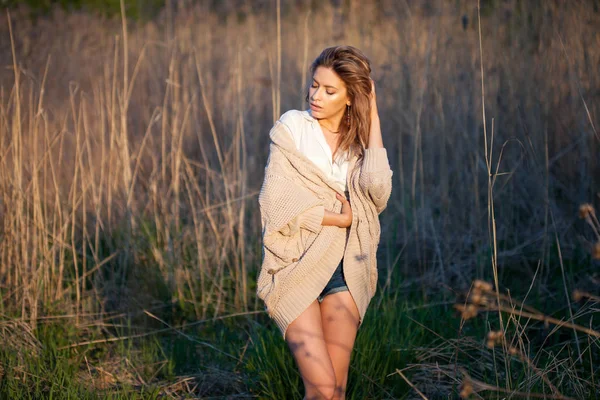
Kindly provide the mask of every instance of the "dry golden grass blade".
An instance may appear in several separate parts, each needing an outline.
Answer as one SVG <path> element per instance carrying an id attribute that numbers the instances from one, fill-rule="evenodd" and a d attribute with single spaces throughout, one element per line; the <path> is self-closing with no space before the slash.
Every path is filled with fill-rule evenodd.
<path id="1" fill-rule="evenodd" d="M 600 302 L 600 296 L 597 296 L 585 291 L 579 290 L 577 289 L 573 291 L 572 295 L 573 301 L 578 302 L 582 300 L 583 298 L 587 298 L 594 301 L 595 302 Z"/>
<path id="2" fill-rule="evenodd" d="M 534 398 L 564 400 L 575 400 L 575 399 L 561 395 L 551 395 L 528 392 L 521 392 L 514 390 L 510 390 L 491 385 L 473 378 L 463 369 L 463 368 L 459 368 L 464 377 L 463 382 L 467 383 L 468 390 L 461 392 L 461 398 L 468 398 L 473 392 L 488 391 L 508 394 L 511 396 L 515 396 L 527 398 Z"/>
<path id="3" fill-rule="evenodd" d="M 571 328 L 576 330 L 587 334 L 594 337 L 600 338 L 600 332 L 592 329 L 544 315 L 545 314 L 537 314 L 521 311 L 516 310 L 503 306 L 490 305 L 485 307 L 479 310 L 492 311 L 500 311 L 519 316 L 534 319 L 546 323 L 550 323 L 555 325 L 559 327 Z"/>
<path id="4" fill-rule="evenodd" d="M 414 390 L 415 390 L 420 397 L 425 400 L 428 400 L 428 398 L 414 385 L 408 379 L 399 369 L 396 369 L 396 373 L 401 376 L 408 385 Z"/>
<path id="5" fill-rule="evenodd" d="M 547 374 L 537 368 L 525 353 L 518 348 L 511 345 L 507 342 L 506 346 L 508 349 L 508 353 L 513 356 L 516 356 L 530 368 L 538 376 L 547 384 L 555 395 L 563 396 L 557 388 L 552 384 L 548 378 Z M 487 347 L 492 348 L 505 342 L 505 337 L 503 332 L 499 331 L 489 331 L 487 337 Z"/>

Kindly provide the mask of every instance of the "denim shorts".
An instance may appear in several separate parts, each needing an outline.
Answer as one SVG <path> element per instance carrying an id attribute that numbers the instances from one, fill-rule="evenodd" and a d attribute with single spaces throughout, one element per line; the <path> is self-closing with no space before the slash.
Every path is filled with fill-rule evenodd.
<path id="1" fill-rule="evenodd" d="M 343 259 L 342 259 L 333 274 L 329 281 L 317 299 L 320 304 L 327 295 L 349 290 L 346 284 L 342 267 Z"/>

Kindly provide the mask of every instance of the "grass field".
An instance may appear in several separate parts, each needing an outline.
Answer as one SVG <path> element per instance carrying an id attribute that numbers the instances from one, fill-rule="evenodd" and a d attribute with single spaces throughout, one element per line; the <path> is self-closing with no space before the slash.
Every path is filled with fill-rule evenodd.
<path id="1" fill-rule="evenodd" d="M 25 8 L 9 7 L 0 28 L 0 398 L 148 399 L 159 398 L 302 398 L 302 385 L 289 350 L 255 294 L 256 276 L 262 259 L 257 197 L 267 156 L 269 128 L 288 108 L 302 109 L 309 63 L 326 46 L 344 42 L 362 48 L 372 61 L 384 141 L 394 171 L 392 196 L 381 218 L 382 236 L 378 254 L 379 286 L 357 338 L 349 376 L 348 399 L 554 398 L 598 399 L 600 354 L 598 307 L 600 292 L 600 230 L 593 206 L 599 204 L 600 84 L 600 3 L 596 0 L 567 2 L 475 1 L 241 1 L 171 2 L 155 18 L 140 20 L 55 10 L 31 21 Z"/>

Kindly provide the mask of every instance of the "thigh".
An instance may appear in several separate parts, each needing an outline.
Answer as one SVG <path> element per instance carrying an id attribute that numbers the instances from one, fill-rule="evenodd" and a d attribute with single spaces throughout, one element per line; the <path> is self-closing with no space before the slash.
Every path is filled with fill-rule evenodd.
<path id="1" fill-rule="evenodd" d="M 286 334 L 286 340 L 290 349 L 293 354 L 299 369 L 305 386 L 306 394 L 306 398 L 313 398 L 322 396 L 330 398 L 335 388 L 335 374 L 324 338 L 321 314 L 319 303 L 315 300 L 305 311 L 288 326 Z"/>
<path id="2" fill-rule="evenodd" d="M 326 344 L 334 369 L 338 386 L 338 392 L 336 395 L 342 398 L 345 391 L 350 360 L 357 332 L 359 320 L 359 313 L 355 303 L 349 291 L 343 291 L 326 296 L 320 304 L 324 335 Z"/>

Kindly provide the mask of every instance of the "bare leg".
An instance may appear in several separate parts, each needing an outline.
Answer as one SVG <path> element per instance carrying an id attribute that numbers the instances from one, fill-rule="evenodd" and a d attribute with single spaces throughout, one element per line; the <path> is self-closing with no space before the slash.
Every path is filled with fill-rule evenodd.
<path id="1" fill-rule="evenodd" d="M 355 340 L 358 328 L 359 317 L 359 312 L 351 295 L 348 291 L 336 292 L 325 297 L 320 305 L 324 337 L 334 370 L 337 384 L 334 399 L 345 399 L 345 395 L 350 361 L 351 355 Z"/>
<path id="2" fill-rule="evenodd" d="M 305 400 L 311 400 L 332 399 L 335 391 L 335 374 L 325 341 L 323 331 L 320 304 L 315 300 L 303 313 L 288 326 L 286 334 L 286 340 L 294 356 L 305 386 Z"/>

